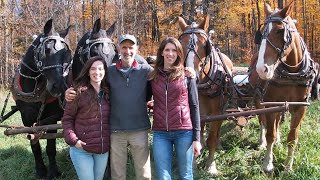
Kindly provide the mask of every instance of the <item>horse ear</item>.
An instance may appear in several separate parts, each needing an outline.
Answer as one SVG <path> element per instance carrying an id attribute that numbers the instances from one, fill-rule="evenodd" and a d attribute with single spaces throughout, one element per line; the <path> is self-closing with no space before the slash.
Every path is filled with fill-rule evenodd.
<path id="1" fill-rule="evenodd" d="M 292 2 L 280 11 L 280 13 L 279 13 L 282 18 L 284 18 L 290 15 L 293 9 L 293 5 L 294 1 L 292 1 Z"/>
<path id="2" fill-rule="evenodd" d="M 270 16 L 273 11 L 272 10 L 269 4 L 267 3 L 264 4 L 264 8 L 265 16 L 266 18 Z"/>
<path id="3" fill-rule="evenodd" d="M 107 31 L 106 29 L 107 36 L 112 37 L 110 36 L 114 33 L 116 26 L 116 20 L 108 29 Z"/>
<path id="4" fill-rule="evenodd" d="M 206 15 L 201 23 L 198 27 L 201 28 L 206 32 L 208 31 L 209 23 L 210 18 L 208 17 L 210 16 Z"/>
<path id="5" fill-rule="evenodd" d="M 95 33 L 99 32 L 101 28 L 101 22 L 100 18 L 96 20 L 94 24 L 93 31 L 91 32 Z"/>
<path id="6" fill-rule="evenodd" d="M 59 32 L 60 36 L 60 37 L 65 38 L 65 37 L 68 33 L 70 28 L 71 28 L 71 25 L 70 25 L 64 30 Z"/>
<path id="7" fill-rule="evenodd" d="M 47 21 L 44 27 L 44 35 L 47 35 L 54 30 L 53 25 L 53 19 L 51 19 Z"/>
<path id="8" fill-rule="evenodd" d="M 185 30 L 187 27 L 188 26 L 185 21 L 182 17 L 178 17 L 178 22 L 180 27 L 182 31 L 186 31 Z"/>

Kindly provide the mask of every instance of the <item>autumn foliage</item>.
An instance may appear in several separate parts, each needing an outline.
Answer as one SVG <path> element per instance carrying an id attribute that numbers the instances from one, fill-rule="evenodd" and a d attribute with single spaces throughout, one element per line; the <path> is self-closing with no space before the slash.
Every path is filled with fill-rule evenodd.
<path id="1" fill-rule="evenodd" d="M 197 21 L 202 18 L 204 13 L 210 15 L 210 29 L 215 31 L 213 38 L 214 43 L 219 49 L 225 53 L 236 63 L 248 62 L 252 54 L 258 50 L 253 41 L 254 33 L 257 29 L 259 24 L 263 23 L 264 15 L 259 13 L 263 10 L 263 1 L 255 0 L 215 0 L 211 1 L 205 0 L 190 1 L 166 0 L 102 0 L 98 1 L 92 0 L 43 0 L 39 1 L 23 0 L 19 1 L 7 0 L 0 0 L 0 85 L 8 85 L 11 77 L 26 49 L 32 42 L 32 36 L 41 32 L 44 24 L 48 19 L 53 18 L 56 30 L 60 30 L 72 24 L 68 39 L 71 49 L 75 50 L 77 42 L 82 35 L 92 29 L 93 22 L 98 18 L 102 18 L 102 25 L 106 30 L 115 20 L 118 24 L 113 38 L 115 42 L 119 34 L 129 33 L 133 34 L 141 41 L 140 53 L 145 56 L 154 55 L 160 41 L 167 36 L 171 36 L 178 37 L 181 33 L 177 25 L 173 19 L 177 16 L 182 16 L 191 21 Z M 308 46 L 312 56 L 316 59 L 320 56 L 319 42 L 320 40 L 320 13 L 319 15 L 320 2 L 315 0 L 295 1 L 294 13 L 292 16 L 297 19 L 297 24 L 298 30 Z M 276 1 L 270 1 L 272 8 L 279 7 Z"/>

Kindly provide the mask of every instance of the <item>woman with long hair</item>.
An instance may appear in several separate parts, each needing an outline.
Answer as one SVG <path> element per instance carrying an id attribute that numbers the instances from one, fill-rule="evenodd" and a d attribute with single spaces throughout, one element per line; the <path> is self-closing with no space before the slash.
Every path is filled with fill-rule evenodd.
<path id="1" fill-rule="evenodd" d="M 179 179 L 193 179 L 192 164 L 194 156 L 199 156 L 201 148 L 200 139 L 200 121 L 198 95 L 196 83 L 196 79 L 189 78 L 185 77 L 184 66 L 183 50 L 179 41 L 171 36 L 162 41 L 157 52 L 157 56 L 154 71 L 150 73 L 150 77 L 154 102 L 153 113 L 154 113 L 153 124 L 153 152 L 157 178 L 158 180 L 171 179 L 171 175 L 173 154 L 174 149 L 176 152 L 177 162 L 179 169 Z"/>
<path id="2" fill-rule="evenodd" d="M 74 83 L 74 88 L 78 94 L 73 102 L 67 102 L 62 121 L 62 124 L 64 132 L 64 138 L 66 143 L 70 145 L 70 156 L 76 171 L 79 179 L 88 180 L 88 179 L 101 180 L 103 179 L 108 160 L 110 143 L 109 120 L 110 109 L 108 92 L 108 87 L 106 83 L 106 75 L 107 67 L 103 57 L 96 56 L 89 59 L 85 64 L 80 74 Z"/>

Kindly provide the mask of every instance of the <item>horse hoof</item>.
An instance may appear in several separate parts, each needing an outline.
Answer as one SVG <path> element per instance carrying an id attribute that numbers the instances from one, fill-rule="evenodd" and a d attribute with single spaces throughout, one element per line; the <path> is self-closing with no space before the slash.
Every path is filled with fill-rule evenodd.
<path id="1" fill-rule="evenodd" d="M 259 145 L 258 145 L 257 149 L 260 150 L 265 150 L 266 149 L 266 145 L 261 144 Z"/>
<path id="2" fill-rule="evenodd" d="M 218 174 L 219 173 L 217 169 L 216 168 L 216 167 L 211 166 L 207 169 L 207 173 L 208 173 L 214 177 L 216 177 Z"/>
<path id="3" fill-rule="evenodd" d="M 266 167 L 263 167 L 263 171 L 268 175 L 268 174 L 272 174 L 274 169 L 273 165 L 270 165 Z"/>
<path id="4" fill-rule="evenodd" d="M 47 180 L 51 180 L 57 177 L 60 177 L 61 175 L 62 174 L 58 171 L 56 171 L 52 172 L 52 171 L 48 173 Z"/>
<path id="5" fill-rule="evenodd" d="M 47 175 L 47 169 L 44 167 L 43 167 L 39 169 L 36 169 L 36 172 L 35 177 L 37 180 L 40 179 L 46 179 Z"/>

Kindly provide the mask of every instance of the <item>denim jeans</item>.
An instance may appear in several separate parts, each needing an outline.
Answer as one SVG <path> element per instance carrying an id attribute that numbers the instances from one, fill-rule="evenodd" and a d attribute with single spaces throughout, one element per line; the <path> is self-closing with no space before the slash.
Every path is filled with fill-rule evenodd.
<path id="1" fill-rule="evenodd" d="M 173 151 L 175 149 L 177 162 L 179 170 L 179 179 L 184 180 L 192 180 L 193 176 L 192 161 L 193 163 L 192 138 L 193 134 L 191 130 L 183 130 L 179 131 L 154 131 L 153 138 L 153 153 L 155 166 L 156 170 L 157 180 L 171 180 L 172 168 Z"/>
<path id="2" fill-rule="evenodd" d="M 81 149 L 74 147 L 70 147 L 70 156 L 73 164 L 76 170 L 79 180 L 102 180 L 104 176 L 104 172 L 105 172 L 108 160 L 109 153 L 100 154 L 90 153 L 82 149 Z"/>

